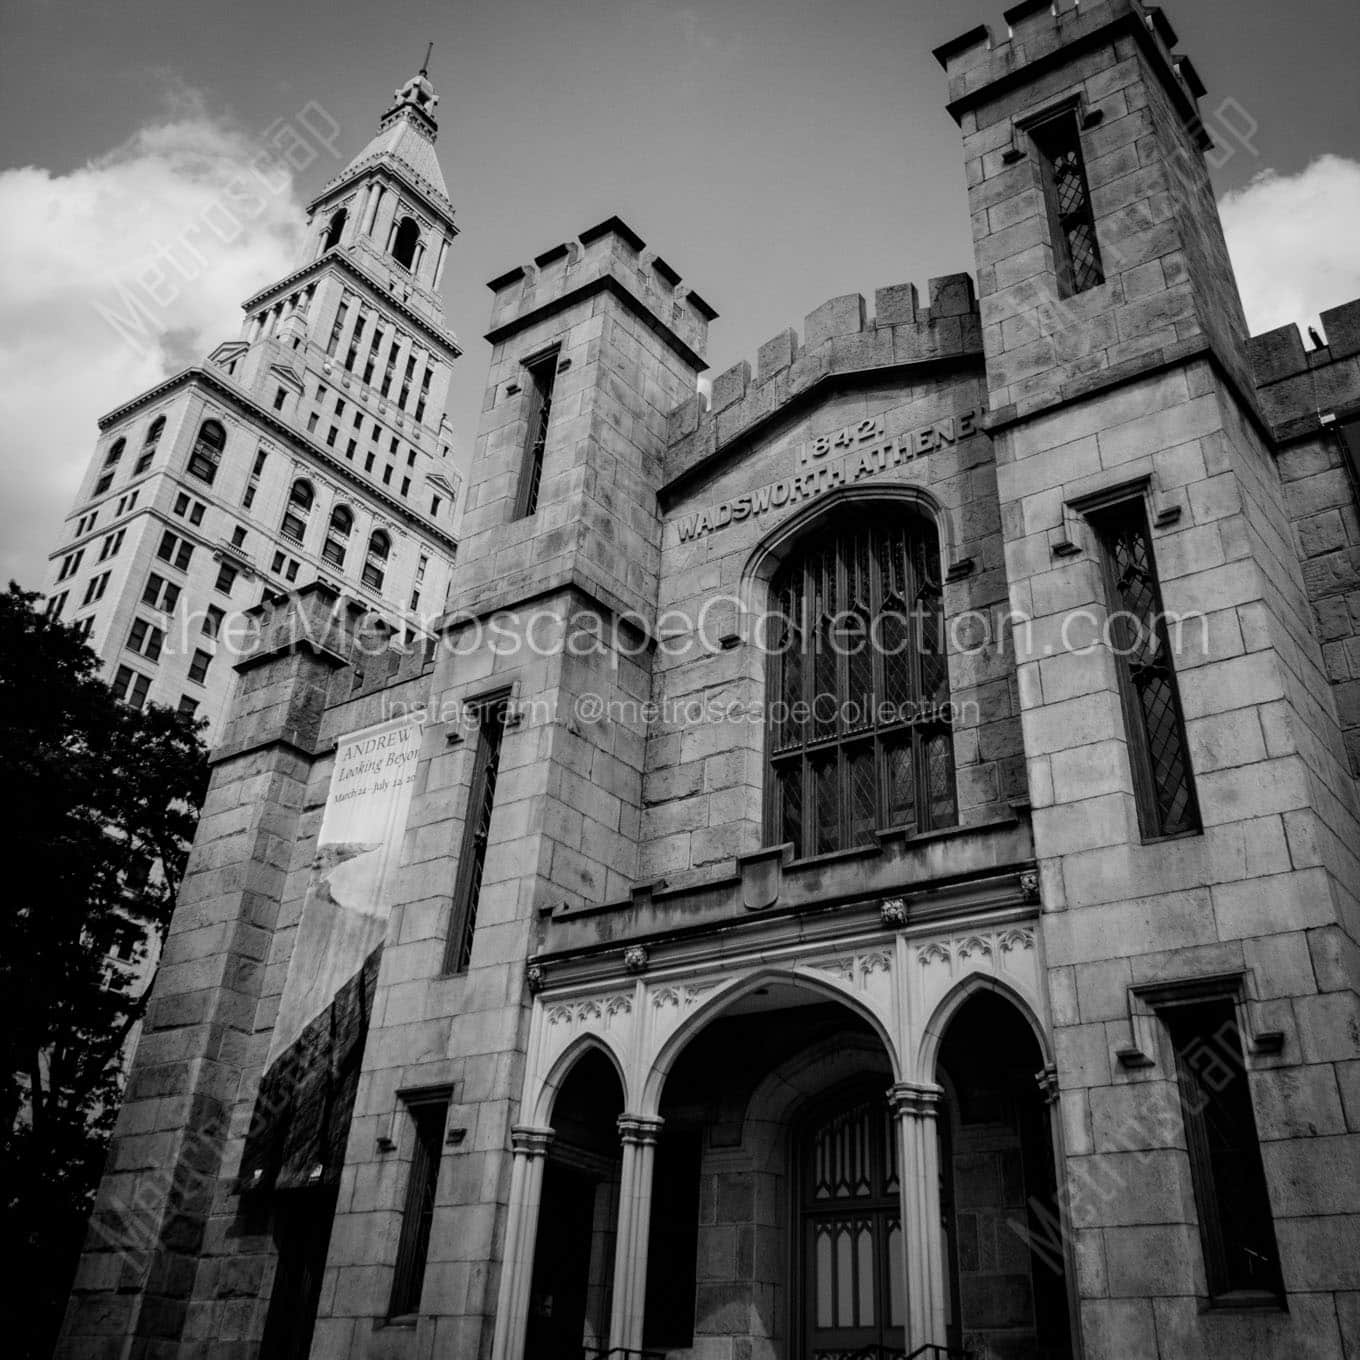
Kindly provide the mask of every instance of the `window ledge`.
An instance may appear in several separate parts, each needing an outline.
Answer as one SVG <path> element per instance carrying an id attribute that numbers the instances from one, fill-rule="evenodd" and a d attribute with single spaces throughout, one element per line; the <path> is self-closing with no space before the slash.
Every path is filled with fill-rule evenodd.
<path id="1" fill-rule="evenodd" d="M 1139 843 L 1146 846 L 1167 844 L 1196 838 L 1204 835 L 1203 826 L 1190 830 L 1166 835 L 1147 837 L 1141 837 Z"/>
<path id="2" fill-rule="evenodd" d="M 1200 1301 L 1199 1310 L 1200 1314 L 1237 1314 L 1288 1313 L 1287 1299 L 1283 1296 L 1265 1291 L 1253 1291 L 1242 1290 L 1227 1293 Z"/>

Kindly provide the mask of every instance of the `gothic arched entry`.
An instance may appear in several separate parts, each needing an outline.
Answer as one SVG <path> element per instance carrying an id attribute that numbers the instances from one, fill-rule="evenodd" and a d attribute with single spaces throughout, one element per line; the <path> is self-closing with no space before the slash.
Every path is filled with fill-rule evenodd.
<path id="1" fill-rule="evenodd" d="M 525 1355 L 536 1360 L 574 1360 L 607 1346 L 619 1186 L 619 1140 L 617 1121 L 624 1108 L 623 1090 L 615 1067 L 599 1048 L 590 1048 L 576 1061 L 560 1087 L 552 1108 L 553 1135 L 546 1160 L 529 1298 Z"/>
<path id="2" fill-rule="evenodd" d="M 950 1346 L 985 1360 L 1069 1360 L 1071 1349 L 1066 1276 L 1049 1109 L 1038 1082 L 1045 1060 L 1028 1022 L 1016 1006 L 994 991 L 979 991 L 964 1001 L 945 1027 L 938 1052 L 937 1077 L 944 1092 L 939 1122 L 941 1185 L 948 1286 L 948 1337 Z"/>

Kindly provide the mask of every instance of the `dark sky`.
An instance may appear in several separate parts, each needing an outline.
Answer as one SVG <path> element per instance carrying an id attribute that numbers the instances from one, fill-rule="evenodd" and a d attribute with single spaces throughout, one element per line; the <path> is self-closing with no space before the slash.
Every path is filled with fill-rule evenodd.
<path id="1" fill-rule="evenodd" d="M 496 4 L 262 0 L 4 0 L 0 56 L 0 167 L 38 164 L 60 174 L 112 148 L 161 112 L 167 83 L 204 91 L 209 108 L 259 130 L 316 100 L 337 120 L 345 159 L 364 145 L 394 87 L 418 66 L 428 38 L 436 44 L 430 73 L 441 96 L 439 150 L 462 230 L 447 272 L 446 305 L 467 352 L 456 373 L 452 415 L 463 446 L 470 440 L 486 365 L 487 280 L 614 212 L 620 214 L 720 311 L 709 355 L 715 374 L 832 295 L 971 267 L 957 131 L 944 109 L 944 80 L 930 49 L 982 20 L 1003 36 L 1002 0 L 688 0 L 505 0 Z M 1210 90 L 1203 113 L 1237 130 L 1223 138 L 1231 153 L 1215 177 L 1222 192 L 1265 168 L 1292 173 L 1324 151 L 1353 157 L 1360 142 L 1356 63 L 1360 47 L 1360 5 L 1354 0 L 1310 0 L 1305 8 L 1267 0 L 1178 0 L 1167 11 Z M 340 166 L 328 159 L 303 177 L 309 193 Z"/>

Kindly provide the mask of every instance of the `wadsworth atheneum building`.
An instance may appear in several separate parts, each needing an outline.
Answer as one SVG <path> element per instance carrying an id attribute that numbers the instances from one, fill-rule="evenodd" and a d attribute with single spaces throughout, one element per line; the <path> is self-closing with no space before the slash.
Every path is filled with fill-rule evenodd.
<path id="1" fill-rule="evenodd" d="M 613 217 L 492 281 L 491 359 L 447 611 L 430 643 L 404 647 L 342 583 L 310 578 L 259 607 L 256 643 L 239 662 L 200 825 L 72 1299 L 61 1354 L 92 1357 L 878 1360 L 912 1355 L 1114 1360 L 1360 1355 L 1360 534 L 1360 302 L 1322 314 L 1328 343 L 1306 352 L 1295 329 L 1248 337 L 1207 175 L 1199 79 L 1161 11 L 1127 0 L 1061 9 L 1031 0 L 1007 12 L 1008 41 L 975 29 L 938 49 L 967 170 L 977 273 L 832 299 L 695 396 L 713 310 L 669 261 Z M 349 213 L 321 268 L 382 272 L 369 189 L 352 181 L 323 206 Z M 305 333 L 324 348 L 347 294 L 318 282 Z"/>

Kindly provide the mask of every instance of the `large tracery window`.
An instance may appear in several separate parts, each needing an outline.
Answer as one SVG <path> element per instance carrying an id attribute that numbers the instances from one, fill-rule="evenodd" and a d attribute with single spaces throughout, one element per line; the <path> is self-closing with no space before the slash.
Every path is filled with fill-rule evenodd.
<path id="1" fill-rule="evenodd" d="M 861 509 L 818 527 L 772 582 L 769 672 L 770 839 L 793 842 L 797 856 L 809 856 L 873 843 L 876 830 L 894 828 L 913 833 L 956 824 L 957 814 L 937 535 L 926 519 L 899 511 L 869 515 Z"/>

